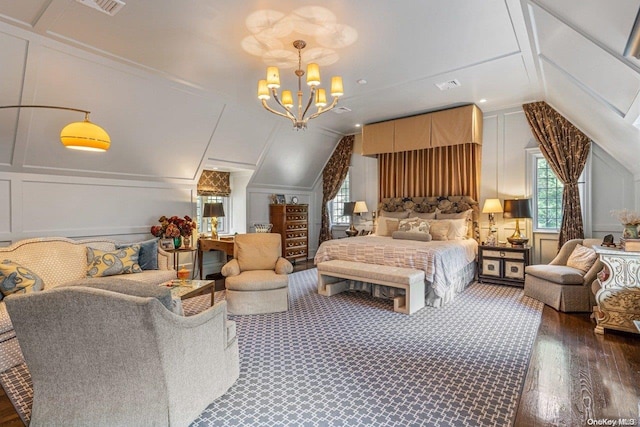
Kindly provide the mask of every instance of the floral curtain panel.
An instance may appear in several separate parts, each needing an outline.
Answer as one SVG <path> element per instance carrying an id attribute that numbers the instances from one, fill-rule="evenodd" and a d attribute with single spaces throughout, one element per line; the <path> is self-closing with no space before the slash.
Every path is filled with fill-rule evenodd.
<path id="1" fill-rule="evenodd" d="M 400 197 L 418 197 L 452 195 L 469 196 L 475 200 L 479 200 L 481 164 L 481 154 L 482 146 L 474 143 L 463 144 L 392 153 L 378 154 L 379 188 L 379 198 Z"/>
<path id="2" fill-rule="evenodd" d="M 214 196 L 227 197 L 231 194 L 230 181 L 230 172 L 223 172 L 208 170 L 204 169 L 197 186 L 197 192 L 198 196 Z"/>
<path id="3" fill-rule="evenodd" d="M 328 208 L 328 204 L 336 195 L 349 170 L 355 137 L 350 135 L 342 138 L 325 167 L 323 171 L 323 195 L 321 227 L 319 241 L 319 245 L 324 241 L 332 239 L 330 227 L 330 221 Z"/>
<path id="4" fill-rule="evenodd" d="M 524 112 L 543 155 L 558 178 L 564 184 L 563 195 L 563 212 L 558 245 L 558 250 L 566 241 L 577 238 L 584 238 L 584 234 L 578 184 L 578 180 L 584 168 L 590 151 L 591 141 L 588 137 L 554 109 L 545 102 L 541 101 L 523 105 Z"/>

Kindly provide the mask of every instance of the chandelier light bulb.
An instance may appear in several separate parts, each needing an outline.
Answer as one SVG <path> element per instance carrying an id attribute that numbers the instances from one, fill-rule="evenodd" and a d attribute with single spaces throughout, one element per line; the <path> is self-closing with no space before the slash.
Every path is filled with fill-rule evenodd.
<path id="1" fill-rule="evenodd" d="M 294 103 L 293 102 L 292 92 L 288 90 L 284 90 L 282 93 L 282 104 L 289 109 L 293 107 Z"/>
<path id="2" fill-rule="evenodd" d="M 318 64 L 314 63 L 310 63 L 307 67 L 307 85 L 312 86 L 316 86 L 320 85 L 320 72 Z"/>
<path id="3" fill-rule="evenodd" d="M 264 80 L 259 80 L 258 85 L 258 98 L 261 100 L 266 100 L 270 99 L 269 90 L 267 86 L 267 81 L 263 79 Z"/>
<path id="4" fill-rule="evenodd" d="M 327 106 L 326 93 L 325 89 L 319 88 L 318 87 L 316 94 L 316 99 L 315 106 L 321 108 Z"/>
<path id="5" fill-rule="evenodd" d="M 338 97 L 343 96 L 344 92 L 342 78 L 339 76 L 334 76 L 333 78 L 332 76 L 331 87 L 331 95 L 334 97 Z"/>
<path id="6" fill-rule="evenodd" d="M 279 71 L 278 67 L 273 66 L 269 66 L 268 68 L 267 66 L 267 87 L 271 89 L 276 87 L 276 89 L 280 87 L 280 80 Z"/>

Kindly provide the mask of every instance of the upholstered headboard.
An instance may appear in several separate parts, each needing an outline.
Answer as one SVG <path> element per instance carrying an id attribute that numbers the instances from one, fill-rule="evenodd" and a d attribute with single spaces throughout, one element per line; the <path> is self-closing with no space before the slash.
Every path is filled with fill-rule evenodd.
<path id="1" fill-rule="evenodd" d="M 472 209 L 473 236 L 475 240 L 479 242 L 480 238 L 479 219 L 479 206 L 478 202 L 468 196 L 436 196 L 432 197 L 415 197 L 393 198 L 382 198 L 378 206 L 378 211 L 394 212 L 403 211 L 426 213 L 436 212 L 436 210 L 443 214 L 458 213 Z"/>

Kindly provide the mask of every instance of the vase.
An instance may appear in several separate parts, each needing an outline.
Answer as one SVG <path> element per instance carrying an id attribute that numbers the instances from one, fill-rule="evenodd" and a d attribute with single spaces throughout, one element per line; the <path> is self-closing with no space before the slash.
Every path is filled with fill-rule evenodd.
<path id="1" fill-rule="evenodd" d="M 190 249 L 191 247 L 191 236 L 183 236 L 182 241 L 183 247 L 186 249 Z"/>
<path id="2" fill-rule="evenodd" d="M 637 225 L 630 224 L 626 224 L 624 227 L 623 233 L 622 237 L 626 239 L 637 239 L 639 235 L 638 236 L 638 232 Z"/>
<path id="3" fill-rule="evenodd" d="M 181 237 L 179 236 L 173 238 L 174 242 L 174 248 L 177 249 L 181 247 Z"/>

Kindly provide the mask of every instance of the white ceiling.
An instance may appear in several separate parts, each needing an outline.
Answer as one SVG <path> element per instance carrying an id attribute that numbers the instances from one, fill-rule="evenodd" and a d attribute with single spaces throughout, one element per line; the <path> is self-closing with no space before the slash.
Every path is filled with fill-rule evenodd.
<path id="1" fill-rule="evenodd" d="M 631 124 L 640 113 L 640 62 L 621 56 L 640 4 L 640 0 L 605 2 L 598 0 L 421 0 L 398 2 L 363 0 L 337 1 L 282 0 L 277 2 L 224 0 L 130 0 L 116 16 L 108 16 L 72 0 L 0 0 L 0 61 L 4 75 L 0 85 L 0 105 L 28 103 L 65 105 L 92 110 L 92 120 L 110 132 L 113 148 L 102 157 L 60 155 L 63 148 L 51 143 L 61 126 L 76 116 L 67 112 L 0 110 L 0 170 L 98 175 L 163 179 L 194 179 L 205 164 L 219 164 L 256 170 L 252 183 L 269 187 L 312 188 L 340 135 L 357 132 L 356 123 L 369 123 L 466 103 L 477 103 L 486 112 L 546 99 L 637 175 L 640 167 L 625 155 L 630 148 L 639 151 L 640 132 Z M 257 80 L 264 77 L 265 62 L 241 48 L 241 41 L 252 34 L 246 23 L 247 17 L 264 8 L 287 15 L 309 6 L 321 6 L 334 14 L 337 23 L 350 26 L 358 35 L 351 45 L 336 49 L 338 61 L 320 68 L 325 81 L 332 74 L 342 74 L 346 94 L 339 103 L 353 111 L 339 115 L 330 112 L 312 121 L 305 132 L 291 131 L 290 123 L 264 111 L 255 96 Z M 327 40 L 294 33 L 282 43 L 293 52 L 290 42 L 299 36 L 307 40 L 308 49 L 317 48 Z M 442 92 L 434 84 L 456 78 L 463 86 Z M 294 77 L 291 70 L 281 70 L 282 85 L 294 89 Z M 357 79 L 367 79 L 367 85 L 356 84 Z"/>

